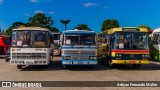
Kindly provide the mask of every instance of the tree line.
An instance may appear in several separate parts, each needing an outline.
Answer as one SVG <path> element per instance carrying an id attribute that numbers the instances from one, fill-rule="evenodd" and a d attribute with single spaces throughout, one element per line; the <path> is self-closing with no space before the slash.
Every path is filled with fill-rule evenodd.
<path id="1" fill-rule="evenodd" d="M 12 31 L 12 29 L 14 29 L 20 27 L 40 27 L 47 28 L 52 32 L 59 32 L 59 29 L 55 27 L 52 27 L 54 23 L 54 22 L 50 16 L 47 16 L 43 13 L 36 13 L 34 16 L 29 18 L 27 23 L 21 22 L 15 22 L 6 30 L 6 34 L 9 35 L 11 35 Z M 84 29 L 87 30 L 91 30 L 89 29 L 87 24 L 80 24 L 76 26 L 75 29 L 79 29 L 80 30 Z M 60 20 L 61 23 L 64 24 L 64 30 L 67 30 L 67 24 L 72 20 Z"/>
<path id="2" fill-rule="evenodd" d="M 103 22 L 101 30 L 102 32 L 113 28 L 117 28 L 120 27 L 119 21 L 115 19 L 108 19 Z M 137 27 L 142 28 L 148 28 L 146 29 L 151 30 L 151 28 L 149 26 L 145 25 L 140 25 Z"/>
<path id="3" fill-rule="evenodd" d="M 46 16 L 44 13 L 36 13 L 34 16 L 29 18 L 27 23 L 21 22 L 15 22 L 6 30 L 6 34 L 9 35 L 11 35 L 12 31 L 12 29 L 14 29 L 20 27 L 33 27 L 31 26 L 37 27 L 41 27 L 50 29 L 51 32 L 59 32 L 59 29 L 55 27 L 53 27 L 54 22 L 52 18 L 50 16 Z M 103 21 L 101 29 L 102 32 L 112 28 L 120 27 L 119 21 L 115 19 L 107 19 Z M 79 24 L 73 29 L 83 30 L 87 30 L 91 31 L 91 30 L 88 26 L 87 24 Z M 67 24 L 68 24 L 72 21 L 70 20 L 60 20 L 60 21 L 64 26 L 64 30 L 67 30 Z M 145 25 L 141 25 L 137 27 L 148 28 L 146 29 L 151 30 L 151 28 L 149 26 Z M 0 31 L 3 32 L 5 31 L 1 31 L 1 29 L 0 28 Z"/>

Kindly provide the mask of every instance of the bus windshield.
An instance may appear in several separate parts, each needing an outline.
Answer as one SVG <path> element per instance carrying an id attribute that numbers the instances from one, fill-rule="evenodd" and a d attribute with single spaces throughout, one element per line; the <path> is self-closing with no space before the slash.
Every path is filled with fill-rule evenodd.
<path id="1" fill-rule="evenodd" d="M 65 34 L 64 41 L 64 45 L 96 45 L 96 40 L 95 42 L 96 38 L 95 40 L 96 35 L 94 34 Z"/>
<path id="2" fill-rule="evenodd" d="M 148 49 L 148 44 L 147 43 L 148 37 L 146 33 L 117 33 L 116 37 L 117 35 L 116 45 L 116 49 L 136 49 L 137 50 Z"/>
<path id="3" fill-rule="evenodd" d="M 49 39 L 48 32 L 46 31 L 41 31 L 35 30 L 29 31 L 25 30 L 27 31 L 22 30 L 24 31 L 17 30 L 19 31 L 13 31 L 12 34 L 12 46 L 15 47 L 24 47 L 39 48 L 44 48 L 49 47 Z"/>

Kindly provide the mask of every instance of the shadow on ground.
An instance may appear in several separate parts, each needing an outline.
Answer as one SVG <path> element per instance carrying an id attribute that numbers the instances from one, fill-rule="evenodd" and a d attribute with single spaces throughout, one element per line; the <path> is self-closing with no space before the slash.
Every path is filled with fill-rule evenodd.
<path id="1" fill-rule="evenodd" d="M 110 69 L 103 65 L 99 65 L 101 64 L 92 67 L 90 66 L 67 66 L 65 69 L 61 63 L 61 61 L 52 61 L 50 66 L 46 67 L 48 66 L 39 65 L 41 66 L 35 66 L 37 65 L 31 66 L 27 66 L 20 70 L 21 71 L 50 71 L 63 70 L 78 71 L 98 71 Z"/>

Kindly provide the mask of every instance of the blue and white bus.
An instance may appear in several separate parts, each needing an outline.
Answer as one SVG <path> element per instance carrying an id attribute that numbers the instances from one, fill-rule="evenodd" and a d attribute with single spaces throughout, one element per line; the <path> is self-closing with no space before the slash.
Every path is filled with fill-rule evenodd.
<path id="1" fill-rule="evenodd" d="M 62 63 L 64 67 L 71 65 L 91 65 L 89 66 L 97 65 L 98 62 L 97 57 L 97 50 L 96 37 L 96 33 L 94 31 L 80 30 L 65 30 L 67 31 L 63 31 L 61 37 L 60 42 L 61 40 L 62 56 Z"/>

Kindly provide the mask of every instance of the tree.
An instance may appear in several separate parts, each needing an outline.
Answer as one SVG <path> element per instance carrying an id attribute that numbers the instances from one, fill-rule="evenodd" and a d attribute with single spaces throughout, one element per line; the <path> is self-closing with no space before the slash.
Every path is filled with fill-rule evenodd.
<path id="1" fill-rule="evenodd" d="M 147 30 L 151 30 L 151 28 L 149 26 L 145 25 L 141 25 L 137 27 L 142 28 L 147 28 Z"/>
<path id="2" fill-rule="evenodd" d="M 13 26 L 11 26 L 6 30 L 6 34 L 10 36 L 12 33 L 12 29 L 18 28 L 20 26 L 26 26 L 26 24 L 22 22 L 15 22 L 11 25 Z"/>
<path id="3" fill-rule="evenodd" d="M 6 30 L 6 34 L 9 36 L 11 36 L 12 32 L 13 31 L 11 30 L 16 28 L 12 26 L 10 27 Z"/>
<path id="4" fill-rule="evenodd" d="M 64 24 L 64 28 L 65 26 L 64 30 L 67 30 L 67 24 L 72 20 L 60 20 L 61 23 Z"/>
<path id="5" fill-rule="evenodd" d="M 51 27 L 49 28 L 51 32 L 59 32 L 59 30 L 55 27 Z"/>
<path id="6" fill-rule="evenodd" d="M 1 28 L 0 27 L 0 32 L 2 32 Z"/>
<path id="7" fill-rule="evenodd" d="M 30 21 L 27 23 L 27 26 L 33 26 L 40 27 L 49 28 L 53 25 L 53 21 L 49 15 L 49 17 L 45 16 L 46 15 L 42 13 L 39 13 L 35 14 L 32 18 L 31 16 L 28 20 Z"/>
<path id="8" fill-rule="evenodd" d="M 119 23 L 118 20 L 112 19 L 113 20 L 109 19 L 107 20 L 106 20 L 103 22 L 101 30 L 102 32 L 109 29 L 119 27 Z"/>
<path id="9" fill-rule="evenodd" d="M 18 28 L 20 26 L 26 26 L 26 24 L 22 22 L 14 22 L 12 25 L 13 27 Z"/>
<path id="10" fill-rule="evenodd" d="M 87 24 L 81 24 L 77 25 L 74 29 L 83 30 L 91 30 L 88 26 Z"/>

